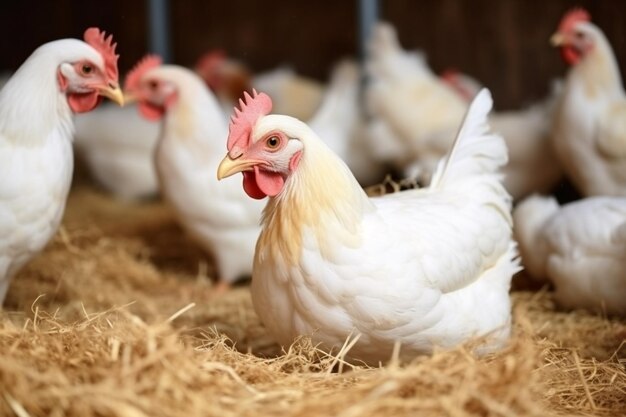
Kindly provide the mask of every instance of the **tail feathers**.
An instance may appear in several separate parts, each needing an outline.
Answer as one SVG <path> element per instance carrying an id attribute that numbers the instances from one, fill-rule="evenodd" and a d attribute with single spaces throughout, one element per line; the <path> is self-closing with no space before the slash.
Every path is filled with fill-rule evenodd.
<path id="1" fill-rule="evenodd" d="M 472 102 L 466 114 L 458 134 L 447 157 L 441 160 L 432 178 L 430 189 L 440 189 L 463 184 L 468 180 L 473 180 L 487 175 L 499 182 L 501 178 L 498 172 L 499 168 L 506 164 L 508 159 L 508 152 L 504 140 L 498 135 L 489 133 L 489 126 L 486 118 L 492 107 L 493 102 L 489 90 L 483 88 Z"/>
<path id="2" fill-rule="evenodd" d="M 547 249 L 542 237 L 542 232 L 548 219 L 552 217 L 560 208 L 558 202 L 552 197 L 543 197 L 538 195 L 534 195 L 529 197 L 520 203 L 513 212 L 514 226 L 514 236 L 518 242 L 523 264 L 528 273 L 536 278 L 545 278 L 547 265 Z"/>

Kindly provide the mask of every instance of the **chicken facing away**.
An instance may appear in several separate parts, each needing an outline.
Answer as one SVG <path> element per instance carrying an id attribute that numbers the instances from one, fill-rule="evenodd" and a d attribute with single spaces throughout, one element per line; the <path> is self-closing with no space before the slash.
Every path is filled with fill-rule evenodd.
<path id="1" fill-rule="evenodd" d="M 214 255 L 222 287 L 242 277 L 251 275 L 254 246 L 260 230 L 259 224 L 264 202 L 248 199 L 235 179 L 219 185 L 215 173 L 223 153 L 223 139 L 228 134 L 227 119 L 215 97 L 196 74 L 182 67 L 171 65 L 161 65 L 161 59 L 155 56 L 147 56 L 126 76 L 125 93 L 130 99 L 138 100 L 138 108 L 142 116 L 150 120 L 162 120 L 161 130 L 156 148 L 154 161 L 163 198 L 171 205 L 180 224 L 206 251 Z"/>
<path id="2" fill-rule="evenodd" d="M 371 147 L 380 158 L 388 158 L 398 168 L 403 169 L 417 161 L 424 172 L 419 175 L 428 181 L 438 162 L 449 150 L 454 136 L 467 108 L 467 102 L 428 68 L 424 55 L 403 50 L 398 41 L 395 29 L 387 23 L 379 23 L 374 29 L 369 45 L 369 53 L 367 65 L 369 78 L 366 94 L 367 105 L 372 118 L 370 129 L 373 130 Z"/>
<path id="3" fill-rule="evenodd" d="M 503 169 L 504 177 L 503 184 L 515 200 L 534 193 L 548 193 L 558 184 L 562 177 L 563 173 L 552 146 L 552 135 L 556 104 L 562 92 L 561 82 L 554 82 L 549 97 L 542 101 L 524 109 L 499 112 L 492 112 L 488 118 L 489 124 L 494 132 L 502 135 L 509 151 L 509 161 Z M 467 75 L 453 71 L 446 71 L 441 77 L 448 84 L 469 103 L 482 87 L 478 81 Z"/>
<path id="4" fill-rule="evenodd" d="M 554 198 L 535 196 L 530 197 L 519 204 L 514 211 L 515 234 L 519 243 L 522 261 L 527 272 L 537 279 L 548 279 L 553 282 L 556 290 L 555 295 L 557 302 L 567 308 L 582 308 L 626 316 L 626 198 L 607 196 L 589 197 L 560 207 Z"/>
<path id="5" fill-rule="evenodd" d="M 289 345 L 300 335 L 310 336 L 325 349 L 337 351 L 351 334 L 359 338 L 348 354 L 348 358 L 374 363 L 389 359 L 397 341 L 401 344 L 401 357 L 431 352 L 435 346 L 447 348 L 481 335 L 487 338 L 477 351 L 486 352 L 500 348 L 507 340 L 510 329 L 510 309 L 509 288 L 512 275 L 519 269 L 511 233 L 511 199 L 501 184 L 498 169 L 507 162 L 506 146 L 500 137 L 489 134 L 486 119 L 492 103 L 489 91 L 479 94 L 469 111 L 448 159 L 440 164 L 430 186 L 375 198 L 368 198 L 347 167 L 306 124 L 288 116 L 270 115 L 271 99 L 263 93 L 246 97 L 246 101 L 233 117 L 228 138 L 228 153 L 217 170 L 220 179 L 243 171 L 245 192 L 253 198 L 271 197 L 263 213 L 262 230 L 256 248 L 251 291 L 256 312 L 279 343 Z"/>
<path id="6" fill-rule="evenodd" d="M 18 270 L 40 251 L 55 233 L 62 218 L 73 171 L 73 160 L 71 143 L 73 126 L 72 113 L 88 112 L 95 108 L 105 96 L 121 104 L 123 99 L 118 83 L 117 57 L 112 39 L 96 28 L 88 28 L 84 35 L 84 42 L 76 39 L 65 39 L 46 43 L 35 50 L 8 81 L 0 93 L 0 306 L 4 299 L 11 280 Z"/>
<path id="7" fill-rule="evenodd" d="M 566 14 L 561 21 L 557 31 L 551 38 L 553 44 L 560 47 L 563 58 L 571 66 L 565 82 L 564 94 L 557 111 L 556 128 L 553 140 L 556 152 L 568 177 L 583 195 L 611 195 L 626 196 L 626 98 L 618 66 L 610 45 L 602 31 L 590 21 L 589 13 L 581 9 L 574 9 Z"/>

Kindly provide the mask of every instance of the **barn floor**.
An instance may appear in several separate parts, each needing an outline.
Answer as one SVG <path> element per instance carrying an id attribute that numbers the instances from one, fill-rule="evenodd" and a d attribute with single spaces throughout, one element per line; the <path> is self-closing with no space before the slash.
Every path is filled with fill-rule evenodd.
<path id="1" fill-rule="evenodd" d="M 355 367 L 320 352 L 304 340 L 282 353 L 265 333 L 252 308 L 248 287 L 243 285 L 222 296 L 213 295 L 211 261 L 180 232 L 167 208 L 158 202 L 127 204 L 117 202 L 82 184 L 71 193 L 63 229 L 43 253 L 18 275 L 9 292 L 4 312 L 0 312 L 0 415 L 33 416 L 309 416 L 318 415 L 353 416 L 388 415 L 517 416 L 589 415 L 608 416 L 626 415 L 626 322 L 593 316 L 583 312 L 567 313 L 556 311 L 549 292 L 513 292 L 515 335 L 508 349 L 493 357 L 476 359 L 461 349 L 418 358 L 408 364 L 390 363 L 378 369 Z"/>

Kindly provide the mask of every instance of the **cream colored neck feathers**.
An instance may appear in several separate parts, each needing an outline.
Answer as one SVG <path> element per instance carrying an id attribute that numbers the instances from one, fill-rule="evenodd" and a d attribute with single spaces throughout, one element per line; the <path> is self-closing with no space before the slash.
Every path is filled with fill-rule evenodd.
<path id="1" fill-rule="evenodd" d="M 323 256 L 333 256 L 328 251 L 329 246 L 327 229 L 332 228 L 333 241 L 340 240 L 345 246 L 354 246 L 358 244 L 361 219 L 367 211 L 373 210 L 373 206 L 345 163 L 337 156 L 305 125 L 295 119 L 287 118 L 289 123 L 297 122 L 302 126 L 295 126 L 298 137 L 287 130 L 288 136 L 298 138 L 304 145 L 302 157 L 299 165 L 286 181 L 284 188 L 278 196 L 271 198 L 263 213 L 262 222 L 263 229 L 259 241 L 257 251 L 269 248 L 275 260 L 281 258 L 291 265 L 297 264 L 301 251 L 304 237 L 309 235 L 316 239 Z"/>

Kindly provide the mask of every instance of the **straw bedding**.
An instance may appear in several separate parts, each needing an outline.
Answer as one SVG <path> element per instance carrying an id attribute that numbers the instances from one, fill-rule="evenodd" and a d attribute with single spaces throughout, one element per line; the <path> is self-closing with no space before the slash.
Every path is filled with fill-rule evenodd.
<path id="1" fill-rule="evenodd" d="M 402 415 L 439 416 L 557 416 L 566 415 L 613 416 L 626 415 L 626 322 L 618 319 L 595 316 L 585 312 L 561 312 L 554 306 L 549 289 L 513 292 L 515 331 L 509 348 L 494 356 L 478 359 L 471 356 L 467 347 L 418 358 L 409 363 L 388 362 L 375 369 L 345 363 L 340 356 L 327 356 L 304 338 L 283 352 L 264 331 L 253 310 L 246 283 L 218 297 L 212 291 L 212 260 L 183 235 L 166 207 L 157 202 L 134 204 L 116 202 L 83 185 L 72 192 L 62 230 L 45 251 L 25 268 L 14 281 L 0 317 L 0 415 L 33 416 L 314 416 L 323 415 L 346 416 Z M 522 276 L 516 288 L 526 288 Z"/>

